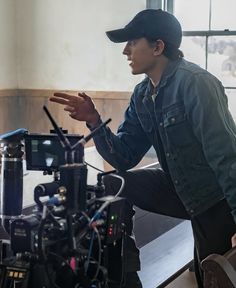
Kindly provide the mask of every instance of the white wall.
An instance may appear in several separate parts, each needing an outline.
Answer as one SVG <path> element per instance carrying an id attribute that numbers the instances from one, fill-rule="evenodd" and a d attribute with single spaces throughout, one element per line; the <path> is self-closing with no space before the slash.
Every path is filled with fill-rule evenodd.
<path id="1" fill-rule="evenodd" d="M 0 0 L 0 90 L 5 89 L 11 89 L 17 87 L 17 81 L 15 65 L 16 65 L 15 42 L 15 0 Z"/>
<path id="2" fill-rule="evenodd" d="M 144 76 L 132 76 L 126 58 L 122 53 L 124 44 L 114 44 L 105 36 L 105 31 L 122 27 L 139 11 L 146 8 L 146 0 L 134 0 L 130 1 L 124 0 L 101 0 L 97 1 L 81 0 L 16 0 L 17 22 L 17 71 L 19 88 L 40 89 L 68 89 L 101 90 L 99 91 L 119 90 L 123 91 L 132 90 L 134 86 Z"/>

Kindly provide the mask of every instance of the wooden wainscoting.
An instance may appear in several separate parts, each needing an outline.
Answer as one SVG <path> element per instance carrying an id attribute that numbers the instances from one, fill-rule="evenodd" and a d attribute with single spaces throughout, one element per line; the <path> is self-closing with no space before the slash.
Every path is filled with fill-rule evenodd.
<path id="1" fill-rule="evenodd" d="M 56 90 L 19 89 L 10 89 L 8 90 L 0 90 L 0 134 L 1 134 L 20 128 L 26 128 L 31 133 L 49 133 L 52 126 L 43 109 L 43 105 L 46 105 L 60 127 L 69 131 L 68 133 L 87 135 L 89 132 L 85 124 L 72 119 L 68 115 L 68 113 L 63 110 L 63 107 L 55 103 L 50 102 L 49 98 Z M 97 91 L 83 91 L 91 96 L 95 104 L 101 115 L 103 120 L 112 119 L 112 122 L 108 124 L 112 131 L 116 131 L 120 123 L 122 122 L 124 114 L 130 100 L 131 92 Z M 143 166 L 155 162 L 156 158 L 148 154 L 138 166 Z M 113 168 L 106 162 L 104 162 L 104 167 L 106 171 Z M 89 147 L 95 145 L 91 139 L 85 147 Z M 78 91 L 63 91 L 76 95 Z"/>
<path id="2" fill-rule="evenodd" d="M 49 98 L 56 90 L 41 90 L 19 89 L 12 89 L 10 90 L 0 90 L 0 134 L 22 127 L 28 129 L 32 133 L 47 133 L 52 127 L 48 119 L 43 110 L 43 105 L 46 105 L 57 122 L 60 127 L 67 129 L 69 133 L 77 133 L 86 135 L 88 131 L 84 123 L 81 123 L 70 118 L 66 112 L 64 111 L 62 106 L 49 102 Z M 124 112 L 128 104 L 131 92 L 87 91 L 83 91 L 92 97 L 103 119 L 113 118 L 109 126 L 114 132 L 122 121 Z M 72 94 L 76 94 L 76 91 L 65 91 Z"/>

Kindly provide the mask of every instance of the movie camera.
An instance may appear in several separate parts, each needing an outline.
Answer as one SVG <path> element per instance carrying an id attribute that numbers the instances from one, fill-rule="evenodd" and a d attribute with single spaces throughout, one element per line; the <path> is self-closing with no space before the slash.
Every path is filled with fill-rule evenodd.
<path id="1" fill-rule="evenodd" d="M 7 237 L 0 242 L 0 288 L 7 288 L 88 288 L 102 288 L 108 287 L 108 281 L 112 280 L 113 274 L 110 254 L 116 243 L 125 241 L 125 228 L 123 222 L 123 216 L 124 199 L 119 196 L 124 184 L 123 178 L 115 174 L 111 174 L 121 180 L 121 188 L 115 196 L 104 196 L 103 176 L 111 172 L 101 172 L 97 174 L 97 185 L 87 185 L 87 165 L 84 159 L 84 146 L 98 130 L 103 128 L 110 120 L 103 123 L 86 137 L 79 135 L 65 135 L 57 125 L 46 107 L 43 107 L 52 124 L 56 133 L 52 134 L 29 134 L 26 129 L 18 129 L 0 136 L 1 153 L 2 157 L 1 178 L 1 221 Z M 54 180 L 50 183 L 43 183 L 36 186 L 34 190 L 35 208 L 29 215 L 22 214 L 23 184 L 23 156 L 26 156 L 27 170 L 38 170 L 53 174 Z M 122 268 L 119 280 L 122 281 Z M 120 256 L 124 252 L 120 248 Z"/>

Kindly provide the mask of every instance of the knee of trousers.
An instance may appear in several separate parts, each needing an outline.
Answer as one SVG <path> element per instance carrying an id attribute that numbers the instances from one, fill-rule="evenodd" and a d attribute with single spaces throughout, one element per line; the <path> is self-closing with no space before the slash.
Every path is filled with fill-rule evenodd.
<path id="1" fill-rule="evenodd" d="M 103 177 L 103 181 L 105 188 L 105 195 L 116 195 L 119 190 L 121 186 L 121 181 L 120 179 L 115 177 L 111 175 L 107 175 Z M 121 193 L 123 194 L 125 193 Z M 122 196 L 124 195 L 120 195 Z"/>

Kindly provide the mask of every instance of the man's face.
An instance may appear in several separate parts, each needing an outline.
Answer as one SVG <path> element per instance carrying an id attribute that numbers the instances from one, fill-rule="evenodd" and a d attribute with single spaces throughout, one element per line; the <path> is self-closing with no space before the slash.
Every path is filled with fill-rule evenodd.
<path id="1" fill-rule="evenodd" d="M 134 40 L 128 41 L 123 51 L 123 54 L 127 56 L 127 60 L 130 61 L 130 66 L 132 70 L 132 74 L 137 75 L 135 74 L 140 74 L 144 73 L 148 75 L 152 72 L 156 65 L 157 57 L 154 56 L 155 46 L 151 45 L 146 39 L 147 38 L 140 38 Z"/>

